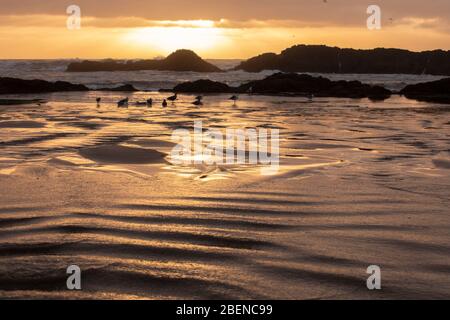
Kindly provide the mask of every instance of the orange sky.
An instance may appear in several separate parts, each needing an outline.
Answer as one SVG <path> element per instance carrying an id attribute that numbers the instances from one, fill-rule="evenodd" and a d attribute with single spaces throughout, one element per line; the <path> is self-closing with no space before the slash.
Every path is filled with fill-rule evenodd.
<path id="1" fill-rule="evenodd" d="M 382 30 L 370 31 L 366 28 L 367 7 L 374 2 L 354 0 L 280 0 L 276 1 L 260 0 L 229 0 L 225 1 L 205 0 L 188 1 L 184 0 L 154 0 L 150 1 L 136 0 L 121 1 L 105 0 L 92 1 L 80 0 L 75 2 L 81 9 L 81 30 L 69 30 L 66 25 L 67 17 L 66 8 L 75 1 L 56 0 L 40 1 L 27 0 L 13 1 L 0 0 L 0 39 L 2 43 L 0 58 L 147 58 L 166 55 L 179 48 L 192 49 L 205 58 L 246 58 L 265 52 L 276 52 L 295 44 L 323 44 L 355 48 L 396 47 L 414 50 L 441 49 L 450 50 L 450 0 L 433 0 L 432 7 L 423 1 L 381 0 L 376 3 L 382 8 Z"/>

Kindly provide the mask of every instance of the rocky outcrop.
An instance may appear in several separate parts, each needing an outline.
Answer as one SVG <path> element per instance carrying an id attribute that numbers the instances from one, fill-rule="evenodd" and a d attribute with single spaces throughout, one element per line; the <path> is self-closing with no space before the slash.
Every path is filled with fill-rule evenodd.
<path id="1" fill-rule="evenodd" d="M 170 55 L 166 58 L 160 61 L 161 69 L 158 70 L 177 71 L 183 71 L 206 72 L 219 72 L 223 71 L 216 66 L 212 64 L 205 61 L 192 51 L 188 50 L 178 50 Z"/>
<path id="2" fill-rule="evenodd" d="M 134 88 L 135 87 L 129 84 L 126 84 L 124 85 L 113 88 L 102 88 L 95 90 L 98 91 L 105 91 L 122 92 L 134 92 L 139 91 L 138 89 Z"/>
<path id="3" fill-rule="evenodd" d="M 356 81 L 332 81 L 326 78 L 320 77 L 314 77 L 306 74 L 288 73 L 276 73 L 262 80 L 253 81 L 242 85 L 238 89 L 239 92 L 248 92 L 260 94 L 293 94 L 306 96 L 311 95 L 318 97 L 331 97 L 354 98 L 368 98 L 376 100 L 382 100 L 390 97 L 391 91 L 379 86 L 373 86 Z"/>
<path id="4" fill-rule="evenodd" d="M 234 69 L 239 70 L 243 70 L 249 72 L 259 72 L 265 70 L 281 70 L 280 64 L 280 60 L 278 55 L 274 53 L 265 53 L 258 56 L 251 58 L 244 62 L 242 62 Z"/>
<path id="5" fill-rule="evenodd" d="M 286 73 L 277 73 L 262 80 L 254 81 L 242 85 L 238 88 L 237 92 L 249 92 L 259 94 L 292 94 L 308 96 L 312 95 L 320 97 L 337 97 L 360 98 L 370 98 L 376 100 L 382 100 L 390 97 L 391 92 L 383 87 L 364 84 L 358 81 L 332 81 L 323 77 L 314 77 L 306 74 Z"/>
<path id="6" fill-rule="evenodd" d="M 173 92 L 182 93 L 227 93 L 233 90 L 226 84 L 209 80 L 198 80 L 193 82 L 188 82 L 182 83 L 174 87 Z"/>
<path id="7" fill-rule="evenodd" d="M 26 80 L 14 78 L 4 78 L 3 76 L 0 80 L 0 94 L 14 94 L 37 93 L 62 92 L 75 91 L 87 91 L 89 90 L 86 86 L 62 81 L 52 82 L 41 80 Z"/>
<path id="8" fill-rule="evenodd" d="M 68 65 L 66 72 L 88 72 L 111 71 L 127 71 L 150 70 L 170 71 L 201 72 L 221 72 L 222 70 L 212 64 L 208 63 L 192 51 L 188 50 L 178 50 L 164 59 L 158 60 L 150 60 L 128 61 L 124 62 L 112 60 L 74 62 Z"/>
<path id="9" fill-rule="evenodd" d="M 285 50 L 280 54 L 269 53 L 258 56 L 243 62 L 234 69 L 238 70 L 242 70 L 250 72 L 259 72 L 263 70 L 279 70 L 285 72 L 335 73 L 355 73 L 359 74 L 363 73 L 384 74 L 420 74 L 443 75 L 450 75 L 450 51 L 437 50 L 433 51 L 417 52 L 412 52 L 407 50 L 395 49 L 388 49 L 380 48 L 369 50 L 343 49 L 335 47 L 307 45 L 297 45 Z"/>
<path id="10" fill-rule="evenodd" d="M 45 100 L 39 99 L 0 99 L 0 106 L 16 105 L 20 105 L 35 104 L 45 103 Z"/>
<path id="11" fill-rule="evenodd" d="M 450 78 L 446 78 L 440 80 L 431 82 L 415 84 L 416 85 L 409 85 L 400 91 L 400 93 L 410 99 L 413 99 L 421 101 L 441 103 L 450 103 Z"/>
<path id="12" fill-rule="evenodd" d="M 358 81 L 334 81 L 321 77 L 314 77 L 306 74 L 286 73 L 278 73 L 261 80 L 253 81 L 242 85 L 238 87 L 230 87 L 225 84 L 208 80 L 201 80 L 193 82 L 189 82 L 178 85 L 173 89 L 174 92 L 195 93 L 248 93 L 270 95 L 287 95 L 329 97 L 364 98 L 369 98 L 373 100 L 383 100 L 391 96 L 391 91 L 379 86 L 373 86 L 362 83 Z"/>

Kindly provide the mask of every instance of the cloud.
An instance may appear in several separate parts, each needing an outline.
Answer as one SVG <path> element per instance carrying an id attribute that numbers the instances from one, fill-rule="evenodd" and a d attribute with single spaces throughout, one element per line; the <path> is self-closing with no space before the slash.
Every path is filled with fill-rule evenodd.
<path id="1" fill-rule="evenodd" d="M 250 19 L 252 20 L 238 20 L 220 19 L 215 21 L 202 19 L 196 20 L 151 20 L 140 17 L 123 16 L 113 17 L 104 17 L 82 16 L 82 27 L 119 29 L 138 28 L 163 27 L 204 28 L 245 29 L 265 29 L 270 28 L 274 29 L 278 28 L 287 29 L 310 28 L 348 27 L 365 28 L 365 19 L 356 24 L 347 24 L 343 25 L 335 23 L 329 23 L 325 21 L 293 20 L 278 20 L 274 19 L 262 20 Z M 0 27 L 8 27 L 12 28 L 23 27 L 54 28 L 66 28 L 67 15 L 58 15 L 28 14 L 26 15 L 8 15 L 0 16 Z M 394 27 L 403 26 L 411 28 L 433 30 L 437 32 L 448 32 L 450 29 L 450 21 L 439 18 L 430 18 L 406 17 L 399 19 L 389 19 L 384 17 L 384 27 L 388 29 Z"/>
<path id="2" fill-rule="evenodd" d="M 185 31 L 190 33 L 194 42 L 210 41 L 212 34 L 218 34 L 214 50 L 204 49 L 199 45 L 192 48 L 209 57 L 247 57 L 268 51 L 278 52 L 294 44 L 323 44 L 358 48 L 397 47 L 415 50 L 450 49 L 450 0 L 433 0 L 432 4 L 417 0 L 376 0 L 382 11 L 383 29 L 371 33 L 366 29 L 367 7 L 374 2 L 370 0 L 313 0 L 198 0 L 194 1 L 182 0 L 95 0 L 23 0 L 11 1 L 0 0 L 0 38 L 5 45 L 0 56 L 9 58 L 26 57 L 144 57 L 168 53 L 155 47 L 155 41 L 145 41 L 146 37 L 150 38 L 166 34 L 170 42 L 176 42 Z M 81 5 L 82 29 L 77 31 L 68 31 L 66 27 L 66 7 L 74 3 Z M 128 34 L 140 34 L 139 41 L 121 43 L 122 39 L 129 39 Z M 188 29 L 180 33 L 175 32 L 181 27 Z"/>
<path id="3" fill-rule="evenodd" d="M 366 7 L 373 2 L 366 0 L 328 0 L 325 4 L 323 0 L 229 0 L 198 0 L 194 1 L 180 0 L 130 0 L 126 1 L 118 0 L 76 0 L 85 16 L 101 18 L 134 17 L 157 21 L 190 20 L 208 20 L 219 21 L 223 19 L 230 21 L 265 21 L 269 20 L 284 21 L 297 21 L 313 23 L 319 22 L 331 25 L 350 25 L 361 24 L 366 19 Z M 398 20 L 408 17 L 425 18 L 438 18 L 446 21 L 450 20 L 450 0 L 433 0 L 432 4 L 419 0 L 376 0 L 377 4 L 381 6 L 383 15 L 387 18 Z M 0 15 L 25 15 L 30 14 L 53 15 L 64 15 L 67 6 L 74 4 L 74 0 L 22 0 L 18 1 L 0 0 Z"/>
<path id="4" fill-rule="evenodd" d="M 408 17 L 401 19 L 398 23 L 404 26 L 410 27 L 411 28 L 429 30 L 434 30 L 438 32 L 446 33 L 450 32 L 450 21 L 447 21 L 440 18 L 430 18 L 426 19 L 414 17 Z"/>

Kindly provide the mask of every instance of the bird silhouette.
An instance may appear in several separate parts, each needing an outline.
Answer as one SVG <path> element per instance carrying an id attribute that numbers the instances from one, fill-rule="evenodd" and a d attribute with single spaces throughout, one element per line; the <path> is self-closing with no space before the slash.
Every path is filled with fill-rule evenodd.
<path id="1" fill-rule="evenodd" d="M 195 101 L 191 103 L 194 105 L 199 106 L 203 105 L 202 101 L 203 97 L 201 96 L 197 96 Z"/>
<path id="2" fill-rule="evenodd" d="M 162 107 L 164 108 L 168 106 L 168 104 L 165 98 L 162 103 Z"/>
<path id="3" fill-rule="evenodd" d="M 145 101 L 138 101 L 134 104 L 136 104 L 136 106 L 146 106 L 147 104 L 147 102 Z"/>
<path id="4" fill-rule="evenodd" d="M 153 104 L 153 100 L 154 99 L 150 98 L 149 99 L 148 98 L 146 102 L 147 106 L 151 107 Z"/>
<path id="5" fill-rule="evenodd" d="M 96 99 L 97 105 L 100 105 L 101 101 L 101 98 L 99 97 L 97 98 Z"/>
<path id="6" fill-rule="evenodd" d="M 118 102 L 118 107 L 128 107 L 129 102 L 129 98 L 127 97 L 128 98 L 123 99 Z"/>
<path id="7" fill-rule="evenodd" d="M 236 95 L 234 95 L 228 99 L 234 101 L 234 105 L 236 105 L 236 101 L 240 98 Z"/>
<path id="8" fill-rule="evenodd" d="M 177 94 L 174 95 L 169 97 L 168 96 L 167 100 L 172 102 L 173 104 L 178 98 Z"/>

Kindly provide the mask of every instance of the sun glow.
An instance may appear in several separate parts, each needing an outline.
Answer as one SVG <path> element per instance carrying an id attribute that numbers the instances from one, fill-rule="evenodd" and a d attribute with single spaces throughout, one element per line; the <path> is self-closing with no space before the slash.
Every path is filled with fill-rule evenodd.
<path id="1" fill-rule="evenodd" d="M 157 21 L 156 24 L 167 27 L 181 27 L 202 28 L 212 28 L 215 26 L 215 22 L 211 20 L 178 20 L 174 21 L 168 20 L 163 20 L 161 21 Z"/>
<path id="2" fill-rule="evenodd" d="M 135 29 L 126 34 L 123 40 L 127 45 L 146 50 L 151 49 L 156 50 L 162 53 L 167 54 L 181 48 L 188 48 L 201 53 L 206 53 L 220 45 L 224 45 L 227 41 L 222 29 L 215 27 L 214 21 L 204 20 L 199 20 L 183 21 L 158 21 L 161 26 L 157 26 Z"/>

